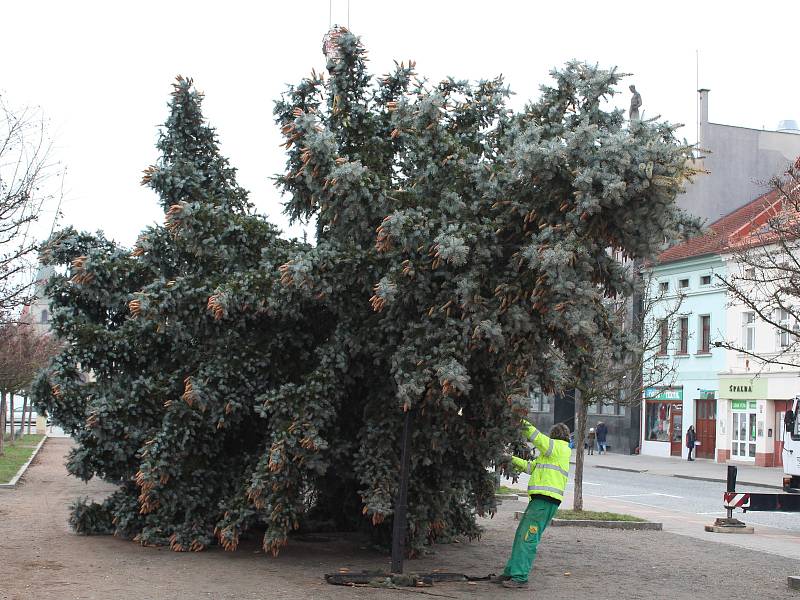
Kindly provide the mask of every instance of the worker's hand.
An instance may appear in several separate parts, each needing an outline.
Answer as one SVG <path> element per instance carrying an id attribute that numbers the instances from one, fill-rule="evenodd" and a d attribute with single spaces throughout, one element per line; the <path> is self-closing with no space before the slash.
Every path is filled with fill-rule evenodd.
<path id="1" fill-rule="evenodd" d="M 505 453 L 503 453 L 500 457 L 499 464 L 502 465 L 507 465 L 511 463 L 512 459 L 512 455 Z"/>

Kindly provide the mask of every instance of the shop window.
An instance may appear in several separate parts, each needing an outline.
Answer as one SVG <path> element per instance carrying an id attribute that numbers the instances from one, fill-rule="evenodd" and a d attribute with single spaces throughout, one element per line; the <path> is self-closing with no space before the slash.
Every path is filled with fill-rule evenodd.
<path id="1" fill-rule="evenodd" d="M 705 354 L 710 353 L 710 324 L 711 320 L 710 315 L 703 315 L 699 317 L 699 325 L 700 335 L 698 353 Z"/>
<path id="2" fill-rule="evenodd" d="M 743 326 L 742 336 L 743 348 L 747 351 L 753 351 L 755 347 L 755 329 L 756 317 L 755 312 L 744 312 L 742 315 L 742 328 Z"/>
<path id="3" fill-rule="evenodd" d="M 658 441 L 667 442 L 671 441 L 670 432 L 670 419 L 673 403 L 656 401 L 646 401 L 646 427 L 645 436 L 647 441 Z"/>
<path id="4" fill-rule="evenodd" d="M 688 354 L 689 317 L 679 317 L 679 341 L 678 354 L 683 355 Z"/>

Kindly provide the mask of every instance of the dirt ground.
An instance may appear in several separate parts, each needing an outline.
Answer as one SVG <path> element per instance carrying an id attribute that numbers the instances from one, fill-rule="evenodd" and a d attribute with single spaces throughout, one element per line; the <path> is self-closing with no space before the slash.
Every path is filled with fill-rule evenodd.
<path id="1" fill-rule="evenodd" d="M 0 490 L 0 599 L 45 599 L 283 599 L 294 600 L 335 599 L 483 598 L 612 599 L 665 599 L 798 598 L 786 587 L 786 576 L 800 574 L 800 564 L 789 559 L 661 532 L 630 532 L 598 529 L 552 528 L 546 531 L 528 591 L 509 591 L 488 583 L 442 583 L 430 588 L 394 590 L 330 586 L 323 581 L 323 574 L 344 567 L 354 570 L 387 568 L 388 558 L 347 539 L 294 542 L 276 559 L 265 556 L 254 543 L 232 554 L 216 550 L 195 554 L 148 548 L 110 537 L 79 537 L 67 527 L 67 506 L 77 495 L 101 496 L 111 488 L 99 481 L 86 485 L 67 476 L 63 462 L 70 440 L 50 438 L 17 490 Z M 449 571 L 480 575 L 501 571 L 514 531 L 513 509 L 520 507 L 507 502 L 493 520 L 484 520 L 485 535 L 476 542 L 437 546 L 433 555 L 406 563 L 407 572 Z"/>

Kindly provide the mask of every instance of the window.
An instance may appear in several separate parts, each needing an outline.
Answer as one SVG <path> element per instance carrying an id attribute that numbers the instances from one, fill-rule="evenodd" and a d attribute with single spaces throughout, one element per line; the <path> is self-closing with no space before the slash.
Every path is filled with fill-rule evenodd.
<path id="1" fill-rule="evenodd" d="M 531 410 L 534 412 L 550 412 L 550 397 L 540 392 L 531 392 L 530 396 Z"/>
<path id="2" fill-rule="evenodd" d="M 679 280 L 679 288 L 684 289 L 688 288 L 689 286 L 689 279 L 687 278 L 688 279 L 683 279 Z"/>
<path id="3" fill-rule="evenodd" d="M 683 355 L 688 354 L 688 341 L 689 317 L 679 317 L 679 346 L 677 354 Z"/>
<path id="4" fill-rule="evenodd" d="M 699 279 L 701 279 L 700 283 L 702 284 L 700 285 L 706 286 L 711 284 L 711 275 L 704 275 Z"/>
<path id="5" fill-rule="evenodd" d="M 41 321 L 39 321 L 43 324 L 45 324 L 49 322 L 49 317 L 48 310 L 42 310 L 41 313 Z"/>
<path id="6" fill-rule="evenodd" d="M 594 404 L 590 404 L 587 408 L 587 414 L 598 414 L 598 403 L 592 403 Z"/>
<path id="7" fill-rule="evenodd" d="M 789 347 L 791 343 L 790 336 L 790 312 L 784 309 L 778 309 L 777 319 L 779 327 L 776 331 L 778 349 L 784 349 Z"/>
<path id="8" fill-rule="evenodd" d="M 668 351 L 669 333 L 669 327 L 667 319 L 663 319 L 659 321 L 660 339 L 659 344 L 659 354 L 666 355 Z"/>
<path id="9" fill-rule="evenodd" d="M 703 315 L 699 317 L 700 323 L 700 336 L 698 353 L 705 354 L 710 353 L 710 315 Z"/>
<path id="10" fill-rule="evenodd" d="M 742 316 L 742 325 L 743 329 L 742 336 L 742 342 L 744 350 L 749 351 L 753 351 L 755 347 L 755 326 L 756 316 L 754 312 L 745 312 Z"/>
<path id="11" fill-rule="evenodd" d="M 663 293 L 664 293 L 669 291 L 669 281 L 659 282 L 659 291 Z"/>

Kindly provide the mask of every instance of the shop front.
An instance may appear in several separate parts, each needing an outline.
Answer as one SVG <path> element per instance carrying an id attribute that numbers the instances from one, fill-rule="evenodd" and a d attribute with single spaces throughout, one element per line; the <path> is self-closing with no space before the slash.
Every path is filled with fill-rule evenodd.
<path id="1" fill-rule="evenodd" d="M 786 397 L 796 385 L 797 373 L 790 377 L 782 373 L 774 373 L 751 378 L 733 377 L 721 377 L 717 442 L 717 460 L 722 463 L 728 460 L 755 464 L 757 466 L 781 466 L 783 416 L 788 404 Z"/>
<path id="2" fill-rule="evenodd" d="M 647 388 L 643 401 L 644 419 L 643 436 L 641 454 L 657 456 L 681 456 L 683 435 L 683 387 L 665 387 L 663 388 Z"/>

